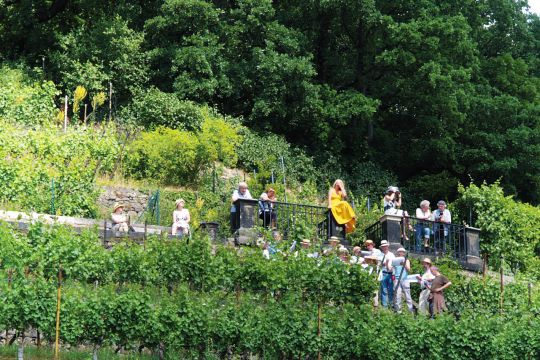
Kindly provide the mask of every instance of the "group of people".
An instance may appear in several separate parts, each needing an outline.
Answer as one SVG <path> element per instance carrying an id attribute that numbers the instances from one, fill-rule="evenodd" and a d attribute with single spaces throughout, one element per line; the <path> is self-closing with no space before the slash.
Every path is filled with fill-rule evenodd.
<path id="1" fill-rule="evenodd" d="M 347 193 L 343 180 L 337 179 L 329 190 L 328 195 L 328 208 L 330 211 L 332 222 L 343 227 L 346 233 L 350 233 L 354 231 L 356 227 L 356 215 L 353 209 L 347 201 Z M 275 189 L 270 187 L 260 195 L 258 199 L 258 213 L 259 217 L 262 221 L 264 227 L 268 227 L 275 228 L 277 221 L 277 198 Z M 234 232 L 240 227 L 237 200 L 242 199 L 253 199 L 246 182 L 240 182 L 237 189 L 234 190 L 231 198 L 230 221 L 231 231 Z"/>
<path id="2" fill-rule="evenodd" d="M 450 211 L 446 207 L 446 202 L 442 200 L 437 201 L 437 209 L 432 212 L 430 208 L 430 202 L 426 200 L 421 201 L 415 213 L 416 223 L 414 227 L 409 223 L 411 219 L 407 211 L 400 209 L 402 204 L 402 197 L 399 188 L 394 186 L 389 186 L 384 196 L 384 211 L 386 215 L 394 215 L 402 217 L 402 236 L 406 241 L 409 240 L 407 234 L 407 230 L 414 232 L 415 240 L 415 251 L 419 252 L 430 247 L 430 238 L 433 234 L 435 248 L 444 251 L 446 243 L 445 239 L 448 237 L 452 219 Z"/>
<path id="3" fill-rule="evenodd" d="M 405 297 L 405 301 L 410 312 L 414 311 L 410 288 L 411 283 L 420 283 L 421 289 L 418 305 L 418 311 L 425 314 L 429 313 L 432 316 L 446 310 L 443 291 L 452 284 L 445 276 L 440 273 L 438 268 L 434 266 L 429 258 L 425 258 L 421 261 L 424 268 L 424 274 L 411 275 L 411 265 L 410 261 L 406 255 L 406 250 L 402 247 L 397 249 L 397 256 L 389 250 L 389 244 L 387 240 L 382 240 L 380 245 L 379 264 L 378 280 L 380 281 L 380 291 L 381 305 L 384 307 L 389 307 L 391 303 L 396 312 L 401 312 L 402 297 Z"/>
<path id="4" fill-rule="evenodd" d="M 174 236 L 178 235 L 183 236 L 189 234 L 191 217 L 189 210 L 185 208 L 185 199 L 180 198 L 175 201 L 175 210 L 173 211 L 171 233 Z M 125 232 L 134 231 L 133 227 L 130 224 L 130 218 L 124 211 L 125 205 L 118 203 L 116 203 L 113 208 L 113 212 L 111 214 L 112 230 L 118 232 Z"/>
<path id="5" fill-rule="evenodd" d="M 379 288 L 374 297 L 374 304 L 377 308 L 380 302 L 383 308 L 393 308 L 397 313 L 402 311 L 403 298 L 410 312 L 414 312 L 414 306 L 411 294 L 411 284 L 418 282 L 421 288 L 417 309 L 419 313 L 433 316 L 446 310 L 444 290 L 452 284 L 445 276 L 440 273 L 438 268 L 434 266 L 429 258 L 423 258 L 422 263 L 424 270 L 423 274 L 411 274 L 411 263 L 404 248 L 398 248 L 395 254 L 389 250 L 389 242 L 383 239 L 378 250 L 372 240 L 365 240 L 364 245 L 365 250 L 358 246 L 353 247 L 352 252 L 340 243 L 339 237 L 331 237 L 328 242 L 328 247 L 322 250 L 313 248 L 310 239 L 305 239 L 300 242 L 300 249 L 296 249 L 294 243 L 286 254 L 296 257 L 301 253 L 310 258 L 332 257 L 350 266 L 360 266 L 371 274 L 375 273 L 380 284 Z M 273 244 L 265 241 L 262 245 L 262 255 L 267 259 L 271 259 L 280 253 Z"/>

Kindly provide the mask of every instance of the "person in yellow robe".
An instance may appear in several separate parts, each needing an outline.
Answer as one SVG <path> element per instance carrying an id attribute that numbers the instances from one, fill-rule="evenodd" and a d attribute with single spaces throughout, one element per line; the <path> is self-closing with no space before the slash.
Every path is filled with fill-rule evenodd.
<path id="1" fill-rule="evenodd" d="M 344 182 L 338 178 L 328 192 L 328 207 L 331 211 L 337 223 L 344 226 L 347 234 L 351 233 L 355 230 L 356 226 L 356 216 L 354 211 L 350 205 L 345 199 L 347 198 L 347 194 L 345 188 Z"/>

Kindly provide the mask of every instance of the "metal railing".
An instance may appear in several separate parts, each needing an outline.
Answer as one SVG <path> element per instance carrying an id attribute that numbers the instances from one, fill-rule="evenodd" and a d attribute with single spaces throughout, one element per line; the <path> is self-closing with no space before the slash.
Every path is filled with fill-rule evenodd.
<path id="1" fill-rule="evenodd" d="M 413 253 L 430 255 L 435 256 L 443 254 L 452 257 L 457 260 L 462 260 L 466 259 L 467 255 L 477 255 L 477 253 L 471 254 L 468 236 L 468 227 L 458 224 L 444 223 L 427 220 L 418 219 L 414 217 L 402 217 L 400 222 L 392 221 L 399 224 L 398 227 L 388 223 L 392 220 L 384 220 L 384 215 L 380 221 L 376 222 L 365 230 L 366 237 L 373 240 L 378 246 L 382 239 L 388 239 L 392 238 L 397 239 L 406 250 Z"/>
<path id="2" fill-rule="evenodd" d="M 317 231 L 317 235 L 322 238 L 333 235 L 332 220 L 328 208 L 320 206 L 283 202 L 275 202 L 271 203 L 260 200 L 250 199 L 239 199 L 233 204 L 236 208 L 236 223 L 238 228 L 250 229 L 251 228 L 262 227 L 279 231 L 285 239 L 290 236 L 299 226 L 306 226 Z"/>

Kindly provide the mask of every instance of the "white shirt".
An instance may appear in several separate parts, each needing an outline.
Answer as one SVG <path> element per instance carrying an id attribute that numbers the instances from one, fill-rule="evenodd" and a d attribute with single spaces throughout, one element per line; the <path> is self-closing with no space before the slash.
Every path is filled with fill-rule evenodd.
<path id="1" fill-rule="evenodd" d="M 173 217 L 174 223 L 178 226 L 183 228 L 187 228 L 189 226 L 187 221 L 189 217 L 189 212 L 186 208 L 181 210 L 175 210 L 173 213 Z"/>
<path id="2" fill-rule="evenodd" d="M 416 217 L 417 219 L 428 220 L 432 219 L 432 214 L 430 210 L 428 209 L 425 213 L 421 208 L 417 208 L 416 211 Z"/>
<path id="3" fill-rule="evenodd" d="M 240 193 L 237 188 L 236 190 L 234 190 L 232 197 L 232 201 L 234 202 L 239 199 L 252 199 L 252 197 L 248 189 L 243 193 Z M 230 212 L 236 212 L 236 208 L 235 204 L 232 204 Z"/>

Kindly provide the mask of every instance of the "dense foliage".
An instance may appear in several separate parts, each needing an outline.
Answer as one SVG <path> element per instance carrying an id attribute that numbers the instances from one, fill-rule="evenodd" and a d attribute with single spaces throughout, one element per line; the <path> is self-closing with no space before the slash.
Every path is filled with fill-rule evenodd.
<path id="1" fill-rule="evenodd" d="M 5 1 L 0 8 L 0 51 L 5 59 L 31 67 L 44 66 L 44 76 L 60 85 L 68 95 L 80 84 L 91 93 L 106 91 L 113 82 L 113 109 L 122 118 L 147 126 L 163 125 L 188 131 L 199 126 L 199 116 L 189 101 L 211 105 L 224 114 L 242 118 L 251 130 L 277 133 L 296 146 L 303 147 L 328 177 L 374 173 L 400 181 L 415 204 L 421 197 L 455 198 L 457 182 L 500 180 L 505 191 L 529 202 L 539 203 L 540 154 L 538 40 L 540 36 L 540 18 L 527 12 L 527 2 L 510 0 L 471 1 L 405 1 L 371 0 L 334 2 L 272 1 L 155 0 L 143 2 L 95 0 L 89 1 L 40 0 L 28 5 L 26 1 Z M 357 184 L 362 193 L 383 191 L 385 185 L 363 180 Z M 41 91 L 53 92 L 45 82 Z M 19 120 L 27 123 L 28 114 Z"/>
<path id="2" fill-rule="evenodd" d="M 540 208 L 516 201 L 510 196 L 505 196 L 501 187 L 497 183 L 492 185 L 484 184 L 480 186 L 472 185 L 467 187 L 459 186 L 460 197 L 455 205 L 457 210 L 466 217 L 469 209 L 472 213 L 474 225 L 482 229 L 482 237 L 481 246 L 482 250 L 490 259 L 492 265 L 500 266 L 502 256 L 504 264 L 515 272 L 520 271 L 528 276 L 539 277 L 540 261 L 540 230 L 538 226 L 540 219 Z"/>
<path id="3" fill-rule="evenodd" d="M 265 260 L 258 249 L 236 249 L 217 245 L 214 254 L 206 238 L 197 236 L 190 243 L 152 239 L 143 245 L 128 242 L 115 245 L 112 250 L 103 249 L 94 233 L 88 231 L 80 236 L 65 228 L 34 225 L 26 236 L 16 233 L 4 224 L 0 228 L 1 243 L 0 326 L 22 332 L 32 327 L 39 330 L 46 341 L 54 339 L 57 276 L 60 270 L 63 274 L 60 336 L 64 344 L 75 346 L 83 345 L 95 348 L 113 346 L 135 353 L 145 348 L 169 358 L 219 358 L 238 355 L 276 358 L 316 357 L 319 351 L 327 358 L 383 359 L 403 353 L 403 343 L 420 358 L 461 359 L 465 356 L 471 359 L 507 359 L 536 358 L 540 353 L 538 292 L 535 288 L 530 306 L 524 287 L 518 284 L 507 287 L 505 292 L 504 315 L 500 315 L 498 286 L 490 280 L 465 279 L 457 272 L 454 263 L 441 264 L 442 271 L 450 277 L 454 285 L 447 292 L 449 306 L 456 316 L 443 316 L 433 320 L 385 311 L 373 312 L 369 303 L 377 283 L 374 275 L 370 275 L 358 266 L 348 266 L 331 257 L 317 261 L 303 255 L 275 256 L 273 260 Z M 388 342 L 381 331 L 400 342 Z M 286 255 L 289 244 L 282 244 Z M 420 265 L 414 261 L 415 272 Z"/>
<path id="4" fill-rule="evenodd" d="M 33 130 L 20 128 L 4 123 L 0 127 L 0 201 L 12 204 L 18 209 L 31 210 L 42 213 L 50 213 L 91 217 L 97 214 L 96 202 L 99 192 L 95 185 L 95 176 L 100 171 L 110 171 L 114 165 L 119 149 L 114 132 L 106 127 L 92 128 L 69 128 L 67 132 L 61 132 L 55 127 L 46 127 Z"/>

